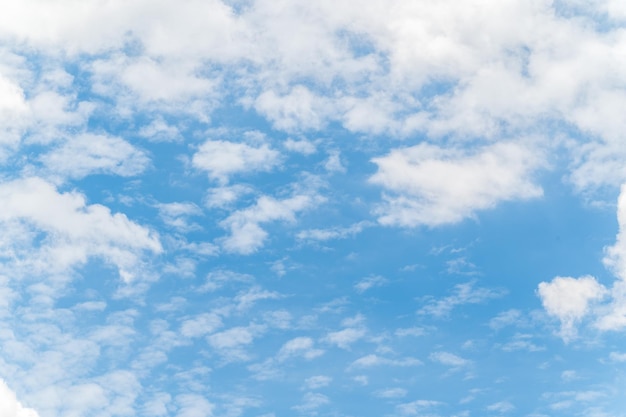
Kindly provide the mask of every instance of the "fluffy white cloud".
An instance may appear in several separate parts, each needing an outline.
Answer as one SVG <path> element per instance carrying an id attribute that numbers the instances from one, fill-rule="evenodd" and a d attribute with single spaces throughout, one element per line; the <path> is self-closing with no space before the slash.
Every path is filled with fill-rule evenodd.
<path id="1" fill-rule="evenodd" d="M 471 364 L 471 361 L 460 357 L 454 354 L 447 352 L 442 351 L 438 352 L 434 352 L 429 355 L 429 357 L 432 361 L 437 362 L 443 365 L 453 367 L 463 367 Z"/>
<path id="2" fill-rule="evenodd" d="M 590 276 L 586 276 L 577 279 L 570 277 L 556 277 L 550 283 L 544 282 L 540 283 L 538 289 L 538 293 L 548 314 L 555 316 L 561 321 L 561 336 L 566 340 L 571 339 L 576 333 L 575 324 L 583 318 L 589 311 L 590 303 L 603 298 L 607 293 L 606 288 L 597 282 L 596 279 Z"/>
<path id="3" fill-rule="evenodd" d="M 618 200 L 617 209 L 617 217 L 619 229 L 616 237 L 616 241 L 614 245 L 605 248 L 605 254 L 604 263 L 614 272 L 616 276 L 623 280 L 626 280 L 626 184 L 623 184 L 621 190 Z"/>
<path id="4" fill-rule="evenodd" d="M 227 183 L 230 176 L 242 173 L 260 171 L 269 171 L 275 167 L 279 162 L 279 158 L 280 154 L 276 151 L 271 149 L 267 144 L 262 144 L 257 147 L 242 143 L 238 143 L 219 140 L 209 140 L 199 147 L 198 152 L 194 154 L 192 161 L 193 165 L 197 168 L 208 172 L 209 177 L 223 184 Z"/>
<path id="5" fill-rule="evenodd" d="M 324 352 L 323 350 L 314 348 L 314 341 L 308 337 L 297 337 L 286 342 L 279 351 L 277 356 L 280 361 L 282 361 L 292 357 L 301 356 L 309 360 L 321 356 Z"/>
<path id="6" fill-rule="evenodd" d="M 261 224 L 276 221 L 294 222 L 296 213 L 309 209 L 323 201 L 322 197 L 317 194 L 306 193 L 308 194 L 297 194 L 291 197 L 281 200 L 268 196 L 261 196 L 253 206 L 234 212 L 219 224 L 230 231 L 230 235 L 221 240 L 225 251 L 243 254 L 253 253 L 263 246 L 268 234 L 261 226 Z"/>
<path id="7" fill-rule="evenodd" d="M 363 279 L 353 286 L 358 293 L 363 293 L 371 288 L 383 286 L 388 283 L 387 279 L 381 276 L 371 276 Z"/>
<path id="8" fill-rule="evenodd" d="M 492 208 L 502 201 L 521 200 L 539 197 L 543 194 L 542 188 L 532 182 L 532 174 L 543 163 L 539 152 L 509 141 L 486 147 L 478 151 L 438 147 L 424 143 L 413 147 L 394 150 L 386 156 L 372 159 L 378 166 L 378 171 L 370 178 L 370 182 L 383 186 L 390 194 L 384 195 L 385 203 L 377 211 L 380 223 L 386 225 L 415 226 L 423 225 L 436 226 L 448 223 L 456 223 L 468 217 L 473 216 L 476 211 Z"/>
<path id="9" fill-rule="evenodd" d="M 144 252 L 160 253 L 162 248 L 157 235 L 152 231 L 129 220 L 125 215 L 120 213 L 112 214 L 107 207 L 97 204 L 88 205 L 82 195 L 76 192 L 59 193 L 54 186 L 39 178 L 27 178 L 0 184 L 0 222 L 6 231 L 0 241 L 4 259 L 18 259 L 21 266 L 21 274 L 26 273 L 25 265 L 39 273 L 51 273 L 85 263 L 89 257 L 98 257 L 116 266 L 122 278 L 127 281 L 132 280 Z M 41 233 L 45 234 L 41 245 L 36 245 L 37 237 Z"/>
<path id="10" fill-rule="evenodd" d="M 379 356 L 375 354 L 371 354 L 362 357 L 356 360 L 351 364 L 350 368 L 367 368 L 377 366 L 389 366 L 406 367 L 417 366 L 423 363 L 417 359 L 409 357 L 405 358 L 397 359 L 392 359 Z"/>
<path id="11" fill-rule="evenodd" d="M 91 174 L 102 173 L 124 176 L 131 176 L 139 174 L 147 167 L 150 161 L 146 154 L 120 138 L 93 134 L 82 134 L 70 138 L 59 147 L 42 156 L 41 160 L 45 167 L 54 175 L 59 175 L 63 177 L 80 178 Z"/>
<path id="12" fill-rule="evenodd" d="M 17 399 L 15 394 L 6 384 L 3 380 L 0 380 L 0 417 L 39 417 L 39 414 L 33 409 L 24 407 Z"/>

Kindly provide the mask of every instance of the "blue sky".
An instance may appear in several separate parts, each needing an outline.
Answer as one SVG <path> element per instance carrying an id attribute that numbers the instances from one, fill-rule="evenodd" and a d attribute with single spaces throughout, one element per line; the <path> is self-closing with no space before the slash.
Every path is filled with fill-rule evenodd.
<path id="1" fill-rule="evenodd" d="M 391 416 L 395 417 L 548 416 L 620 417 L 624 415 L 626 298 L 626 147 L 624 142 L 626 97 L 626 8 L 620 1 L 445 1 L 150 0 L 26 0 L 0 6 L 0 417 L 168 416 L 174 417 Z"/>

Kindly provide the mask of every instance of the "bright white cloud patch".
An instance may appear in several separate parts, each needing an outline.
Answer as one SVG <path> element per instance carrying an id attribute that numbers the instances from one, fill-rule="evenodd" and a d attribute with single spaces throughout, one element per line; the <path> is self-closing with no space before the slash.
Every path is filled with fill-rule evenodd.
<path id="1" fill-rule="evenodd" d="M 204 170 L 208 172 L 209 177 L 225 185 L 231 176 L 235 174 L 258 171 L 269 171 L 275 167 L 279 161 L 279 153 L 268 146 L 269 145 L 263 144 L 258 147 L 248 145 L 244 143 L 239 143 L 216 140 L 209 140 L 202 145 L 194 156 L 192 162 L 195 167 Z"/>
<path id="2" fill-rule="evenodd" d="M 575 324 L 583 318 L 589 311 L 590 303 L 604 297 L 606 293 L 606 289 L 591 276 L 586 276 L 577 279 L 569 277 L 557 277 L 549 283 L 543 282 L 539 284 L 538 291 L 545 309 L 549 314 L 557 317 L 561 322 L 561 336 L 567 340 L 576 335 Z"/>
<path id="3" fill-rule="evenodd" d="M 60 175 L 64 177 L 81 178 L 88 175 L 101 173 L 128 176 L 140 174 L 149 165 L 149 158 L 142 152 L 121 138 L 109 137 L 101 135 L 83 134 L 69 139 L 59 147 L 53 150 L 41 158 L 42 162 L 53 175 Z"/>
<path id="4" fill-rule="evenodd" d="M 521 145 L 513 143 L 498 143 L 475 152 L 464 150 L 448 149 L 426 144 L 392 151 L 389 155 L 372 159 L 378 166 L 378 171 L 369 179 L 373 183 L 383 186 L 388 193 L 384 196 L 385 202 L 377 211 L 380 223 L 385 225 L 412 226 L 426 225 L 433 226 L 457 222 L 474 215 L 477 211 L 493 208 L 503 201 L 520 200 L 539 197 L 543 193 L 541 187 L 532 182 L 532 175 L 542 162 L 540 154 Z"/>
<path id="5" fill-rule="evenodd" d="M 132 222 L 123 213 L 112 214 L 107 207 L 95 204 L 88 206 L 83 195 L 75 192 L 59 193 L 54 186 L 39 178 L 30 178 L 0 184 L 0 221 L 5 229 L 5 235 L 0 241 L 4 259 L 19 259 L 22 266 L 11 273 L 25 274 L 23 267 L 29 265 L 31 271 L 39 273 L 61 272 L 72 266 L 85 263 L 89 257 L 96 256 L 116 266 L 124 280 L 132 280 L 143 251 L 159 253 L 162 249 L 159 239 L 153 231 Z M 46 233 L 42 245 L 38 246 L 35 242 L 38 233 Z"/>
<path id="6" fill-rule="evenodd" d="M 0 380 L 0 417 L 39 417 L 39 414 L 33 409 L 24 407 L 17 399 L 15 393 L 8 387 L 4 381 Z"/>
<path id="7" fill-rule="evenodd" d="M 277 221 L 294 222 L 297 213 L 310 208 L 323 201 L 322 197 L 316 194 L 297 194 L 292 197 L 280 200 L 267 196 L 263 196 L 258 199 L 255 205 L 235 212 L 221 222 L 221 226 L 229 230 L 231 234 L 222 240 L 223 247 L 229 252 L 245 254 L 253 253 L 262 247 L 268 236 L 267 232 L 262 228 L 261 224 Z"/>

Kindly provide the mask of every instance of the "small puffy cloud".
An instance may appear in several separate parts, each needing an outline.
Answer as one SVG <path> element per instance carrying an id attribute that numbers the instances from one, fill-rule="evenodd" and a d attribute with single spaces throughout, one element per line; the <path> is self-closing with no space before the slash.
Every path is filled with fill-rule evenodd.
<path id="1" fill-rule="evenodd" d="M 499 142 L 476 151 L 439 147 L 423 143 L 413 147 L 393 150 L 389 155 L 372 159 L 378 167 L 378 171 L 370 178 L 370 182 L 382 186 L 389 193 L 384 195 L 385 203 L 377 209 L 380 224 L 413 227 L 422 225 L 435 226 L 459 222 L 474 215 L 478 211 L 492 208 L 502 201 L 524 200 L 541 196 L 543 192 L 541 188 L 532 182 L 532 175 L 542 164 L 541 153 L 513 142 Z"/>
<path id="2" fill-rule="evenodd" d="M 355 291 L 361 294 L 368 290 L 372 288 L 377 287 L 383 286 L 389 282 L 386 278 L 379 276 L 371 276 L 363 279 L 354 285 Z"/>
<path id="3" fill-rule="evenodd" d="M 368 368 L 378 366 L 410 367 L 415 366 L 421 365 L 423 363 L 417 359 L 409 357 L 405 358 L 397 359 L 392 359 L 379 356 L 375 354 L 371 354 L 362 357 L 354 361 L 350 366 L 352 368 Z"/>
<path id="4" fill-rule="evenodd" d="M 423 415 L 425 412 L 425 410 L 439 406 L 441 403 L 437 401 L 427 400 L 417 400 L 407 403 L 399 404 L 396 408 L 399 413 L 403 415 L 412 416 Z"/>
<path id="5" fill-rule="evenodd" d="M 214 405 L 207 400 L 203 396 L 196 394 L 183 394 L 176 397 L 176 404 L 178 407 L 177 413 L 174 415 L 177 417 L 213 417 L 213 413 Z"/>
<path id="6" fill-rule="evenodd" d="M 305 381 L 305 387 L 310 390 L 314 390 L 328 386 L 332 382 L 332 378 L 327 376 L 321 375 L 318 375 L 307 378 Z"/>
<path id="7" fill-rule="evenodd" d="M 303 357 L 308 360 L 321 356 L 324 352 L 323 350 L 314 348 L 314 341 L 308 337 L 298 337 L 288 341 L 282 346 L 277 355 L 279 361 L 283 361 L 289 358 L 296 357 Z"/>
<path id="8" fill-rule="evenodd" d="M 113 174 L 127 177 L 139 174 L 149 165 L 150 161 L 146 154 L 121 138 L 103 135 L 85 133 L 68 139 L 58 147 L 43 155 L 40 160 L 53 175 L 59 175 L 63 177 L 80 178 L 93 174 Z"/>
<path id="9" fill-rule="evenodd" d="M 219 224 L 230 231 L 230 235 L 222 239 L 221 243 L 226 251 L 241 254 L 250 254 L 255 252 L 263 246 L 268 234 L 260 225 L 267 222 L 279 221 L 294 222 L 296 213 L 309 209 L 321 202 L 323 198 L 315 193 L 307 193 L 303 194 L 296 194 L 291 197 L 279 200 L 269 196 L 261 196 L 254 205 L 244 209 L 236 211 Z"/>
<path id="10" fill-rule="evenodd" d="M 154 232 L 129 220 L 125 215 L 120 213 L 112 214 L 108 208 L 98 204 L 88 205 L 82 195 L 76 192 L 59 193 L 52 184 L 38 178 L 28 178 L 0 184 L 0 223 L 4 228 L 4 236 L 0 238 L 0 248 L 4 255 L 22 260 L 22 267 L 29 265 L 38 272 L 53 272 L 84 264 L 91 257 L 99 257 L 116 266 L 124 280 L 130 281 L 135 274 L 144 252 L 161 253 L 162 249 L 159 239 Z M 43 233 L 48 237 L 38 246 L 32 233 Z"/>
<path id="11" fill-rule="evenodd" d="M 321 407 L 330 403 L 330 399 L 326 396 L 322 394 L 318 393 L 309 392 L 304 395 L 302 403 L 300 405 L 292 407 L 295 410 L 301 413 L 309 413 L 314 411 Z"/>
<path id="12" fill-rule="evenodd" d="M 211 208 L 224 208 L 229 206 L 236 202 L 242 196 L 252 192 L 252 188 L 239 184 L 212 188 L 208 190 L 205 202 L 206 207 Z"/>
<path id="13" fill-rule="evenodd" d="M 564 277 L 556 277 L 550 282 L 543 282 L 538 285 L 538 294 L 547 313 L 558 318 L 561 322 L 561 331 L 560 333 L 564 340 L 568 340 L 576 335 L 575 324 L 578 322 L 588 313 L 591 302 L 602 299 L 607 293 L 606 288 L 597 282 L 595 278 L 590 276 L 585 276 L 580 278 Z"/>
<path id="14" fill-rule="evenodd" d="M 283 143 L 283 145 L 288 151 L 293 152 L 300 153 L 304 155 L 310 155 L 316 153 L 317 151 L 315 144 L 313 142 L 306 140 L 294 140 L 290 138 Z"/>
<path id="15" fill-rule="evenodd" d="M 441 351 L 439 352 L 434 352 L 429 355 L 429 358 L 433 361 L 441 364 L 447 366 L 456 368 L 470 365 L 472 362 L 456 355 L 448 352 Z"/>
<path id="16" fill-rule="evenodd" d="M 226 362 L 245 361 L 249 359 L 249 355 L 245 351 L 245 347 L 253 343 L 256 337 L 260 336 L 265 330 L 264 326 L 252 324 L 246 327 L 242 326 L 233 327 L 229 329 L 211 335 L 207 337 L 208 344 L 218 352 Z"/>
<path id="17" fill-rule="evenodd" d="M 212 313 L 203 313 L 194 317 L 188 318 L 181 323 L 180 332 L 184 337 L 191 337 L 191 338 L 203 336 L 213 332 L 217 329 L 222 326 L 222 320 L 219 315 Z"/>
<path id="18" fill-rule="evenodd" d="M 327 160 L 324 163 L 324 167 L 328 172 L 333 173 L 345 173 L 346 169 L 342 161 L 340 152 L 338 150 L 334 150 L 329 152 Z"/>
<path id="19" fill-rule="evenodd" d="M 164 223 L 169 226 L 184 232 L 187 231 L 198 228 L 198 225 L 189 224 L 189 217 L 202 215 L 201 209 L 195 204 L 187 202 L 175 202 L 173 203 L 161 203 L 156 206 L 159 211 L 159 214 Z"/>
<path id="20" fill-rule="evenodd" d="M 15 394 L 7 385 L 3 380 L 0 380 L 0 417 L 39 417 L 39 414 L 33 409 L 25 407 L 18 400 Z"/>
<path id="21" fill-rule="evenodd" d="M 349 349 L 352 344 L 361 339 L 366 335 L 366 329 L 358 327 L 360 328 L 347 328 L 339 331 L 333 332 L 328 333 L 324 338 L 327 343 L 335 345 L 343 349 Z"/>
<path id="22" fill-rule="evenodd" d="M 489 321 L 489 325 L 492 329 L 497 330 L 501 329 L 508 326 L 514 325 L 519 323 L 522 318 L 522 314 L 519 310 L 511 309 L 500 313 Z"/>
<path id="23" fill-rule="evenodd" d="M 245 283 L 254 281 L 254 277 L 252 275 L 235 272 L 230 270 L 219 269 L 210 272 L 207 274 L 205 282 L 199 289 L 200 292 L 211 292 L 219 289 L 226 285 L 234 283 Z"/>
<path id="24" fill-rule="evenodd" d="M 217 181 L 222 184 L 228 183 L 230 176 L 241 173 L 270 171 L 279 164 L 280 158 L 280 153 L 270 148 L 267 144 L 263 144 L 257 147 L 246 144 L 220 140 L 209 140 L 200 146 L 198 150 L 194 155 L 192 159 L 192 163 L 194 167 L 208 172 L 209 177 Z"/>
<path id="25" fill-rule="evenodd" d="M 605 265 L 613 271 L 617 277 L 623 280 L 626 280 L 626 183 L 621 188 L 621 192 L 618 199 L 617 210 L 617 216 L 619 228 L 615 244 L 605 248 L 605 256 L 604 261 Z"/>
<path id="26" fill-rule="evenodd" d="M 492 412 L 503 413 L 507 413 L 515 409 L 514 405 L 507 401 L 500 401 L 502 402 L 497 402 L 487 406 L 487 410 Z"/>

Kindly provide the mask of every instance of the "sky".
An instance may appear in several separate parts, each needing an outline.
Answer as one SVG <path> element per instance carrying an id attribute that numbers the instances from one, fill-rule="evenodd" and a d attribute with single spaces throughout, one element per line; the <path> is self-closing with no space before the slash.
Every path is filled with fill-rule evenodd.
<path id="1" fill-rule="evenodd" d="M 615 0 L 363 0 L 1 0 L 0 5 L 0 417 L 271 417 L 302 416 L 367 417 L 626 416 L 626 125 L 626 2 Z"/>

